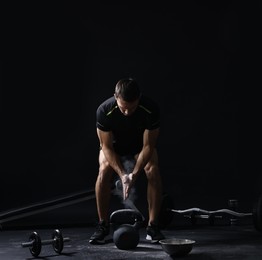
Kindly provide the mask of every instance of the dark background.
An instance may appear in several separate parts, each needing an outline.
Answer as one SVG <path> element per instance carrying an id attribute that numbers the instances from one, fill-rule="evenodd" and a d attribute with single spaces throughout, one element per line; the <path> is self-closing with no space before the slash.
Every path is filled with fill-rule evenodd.
<path id="1" fill-rule="evenodd" d="M 243 210 L 250 210 L 253 199 L 262 191 L 261 169 L 260 110 L 261 66 L 261 34 L 262 30 L 261 5 L 257 0 L 243 3 L 236 1 L 165 1 L 157 2 L 121 1 L 112 3 L 90 2 L 86 5 L 75 3 L 48 4 L 23 3 L 9 8 L 3 21 L 4 28 L 2 69 L 3 73 L 2 108 L 3 151 L 1 167 L 1 212 L 73 193 L 94 188 L 98 167 L 97 161 L 98 147 L 95 124 L 95 110 L 103 100 L 112 95 L 116 82 L 123 77 L 133 77 L 138 80 L 144 93 L 156 100 L 161 106 L 162 119 L 159 146 L 160 165 L 165 189 L 175 201 L 176 208 L 195 207 L 205 207 L 212 209 L 227 207 L 227 199 L 238 198 Z M 87 216 L 96 217 L 95 203 L 63 208 L 63 218 L 69 215 L 72 222 L 83 218 L 88 221 Z M 55 219 L 58 213 L 50 215 Z"/>

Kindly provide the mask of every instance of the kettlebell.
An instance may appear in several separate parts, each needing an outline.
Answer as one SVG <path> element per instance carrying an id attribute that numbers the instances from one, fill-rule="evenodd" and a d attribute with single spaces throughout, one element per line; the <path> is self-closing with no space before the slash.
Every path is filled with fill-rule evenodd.
<path id="1" fill-rule="evenodd" d="M 118 249 L 127 250 L 134 249 L 138 244 L 140 240 L 139 232 L 139 228 L 140 228 L 143 222 L 143 217 L 140 212 L 130 209 L 121 209 L 113 212 L 110 217 L 110 221 L 112 226 L 114 230 L 113 236 L 113 240 Z"/>
<path id="2" fill-rule="evenodd" d="M 113 234 L 113 240 L 115 244 L 118 249 L 127 250 L 133 249 L 137 247 L 138 244 L 140 239 L 139 232 L 135 226 L 130 224 L 122 224 L 117 228 Z"/>

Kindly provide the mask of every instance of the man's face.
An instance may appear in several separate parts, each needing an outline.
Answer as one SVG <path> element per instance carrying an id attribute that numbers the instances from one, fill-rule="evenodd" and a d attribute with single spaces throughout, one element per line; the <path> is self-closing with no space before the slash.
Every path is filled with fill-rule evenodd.
<path id="1" fill-rule="evenodd" d="M 139 101 L 139 99 L 136 100 L 131 102 L 127 102 L 125 101 L 120 97 L 116 98 L 115 96 L 117 103 L 117 104 L 121 112 L 122 113 L 126 116 L 128 116 L 135 112 L 136 109 L 138 105 Z"/>

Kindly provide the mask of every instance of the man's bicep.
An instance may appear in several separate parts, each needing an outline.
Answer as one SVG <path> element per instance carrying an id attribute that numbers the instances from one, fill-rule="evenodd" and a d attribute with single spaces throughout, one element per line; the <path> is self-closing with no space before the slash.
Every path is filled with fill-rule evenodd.
<path id="1" fill-rule="evenodd" d="M 144 135 L 144 145 L 149 145 L 153 147 L 155 146 L 159 135 L 159 128 L 152 130 L 145 130 Z"/>
<path id="2" fill-rule="evenodd" d="M 109 146 L 111 147 L 113 143 L 113 140 L 111 131 L 103 131 L 98 128 L 97 129 L 97 133 L 100 143 L 101 149 L 104 146 Z"/>

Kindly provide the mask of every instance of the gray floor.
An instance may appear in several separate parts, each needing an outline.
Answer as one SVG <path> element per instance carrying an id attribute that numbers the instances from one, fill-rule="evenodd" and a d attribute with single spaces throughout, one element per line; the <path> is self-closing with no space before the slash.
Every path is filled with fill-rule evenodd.
<path id="1" fill-rule="evenodd" d="M 180 259 L 222 260 L 229 259 L 262 260 L 262 233 L 257 231 L 253 226 L 248 224 L 235 226 L 225 225 L 215 226 L 201 225 L 194 227 L 189 225 L 182 227 L 166 228 L 163 231 L 167 238 L 184 238 L 196 240 L 196 242 L 191 252 L 186 256 L 177 258 Z M 108 243 L 104 245 L 90 245 L 87 240 L 94 231 L 94 227 L 65 227 L 60 229 L 64 237 L 70 237 L 71 241 L 65 244 L 61 255 L 56 254 L 53 250 L 51 245 L 44 245 L 38 259 L 57 259 L 61 260 L 68 259 L 172 259 L 169 255 L 165 253 L 159 244 L 153 245 L 145 240 L 145 228 L 140 228 L 140 241 L 137 247 L 132 250 L 121 250 L 116 247 L 112 240 Z M 37 230 L 28 229 L 24 230 L 4 230 L 0 231 L 0 260 L 34 259 L 31 254 L 28 248 L 23 248 L 20 243 L 28 241 L 28 236 L 32 231 L 36 231 L 40 234 L 42 239 L 49 239 L 54 228 L 42 228 Z"/>

